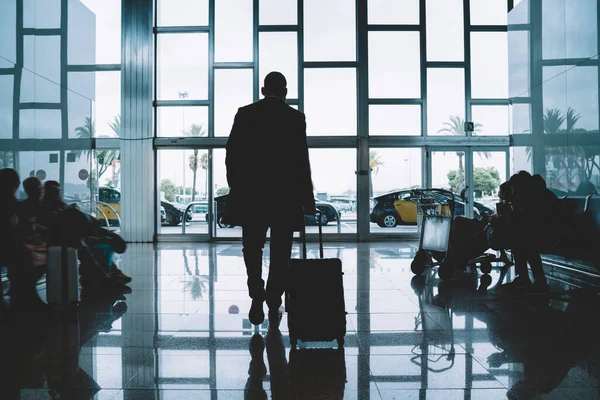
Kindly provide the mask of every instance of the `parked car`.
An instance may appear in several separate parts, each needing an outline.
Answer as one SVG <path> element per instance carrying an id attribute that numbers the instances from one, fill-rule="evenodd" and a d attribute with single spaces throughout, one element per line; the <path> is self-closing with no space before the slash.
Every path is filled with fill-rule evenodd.
<path id="1" fill-rule="evenodd" d="M 120 192 L 116 189 L 108 187 L 100 187 L 98 193 L 98 206 L 101 211 L 99 216 L 102 221 L 105 215 L 109 222 L 109 226 L 119 226 L 117 214 L 120 216 L 120 202 L 121 196 Z"/>
<path id="2" fill-rule="evenodd" d="M 337 222 L 338 217 L 341 219 L 342 210 L 336 205 L 332 203 L 325 201 L 315 199 L 315 204 L 317 209 L 321 211 L 321 225 L 324 226 L 331 222 Z M 306 224 L 310 226 L 311 225 L 317 226 L 317 220 L 315 216 L 311 215 L 306 215 Z"/>
<path id="3" fill-rule="evenodd" d="M 410 190 L 405 190 L 384 194 L 373 199 L 375 203 L 370 214 L 371 223 L 375 223 L 382 227 L 392 228 L 398 225 L 417 225 L 417 208 L 412 194 Z M 464 215 L 465 211 L 465 203 L 456 197 L 455 215 Z M 445 196 L 441 194 L 435 193 L 434 195 L 441 204 L 445 205 L 449 199 Z M 474 208 L 475 218 L 480 219 L 482 218 L 479 210 Z"/>
<path id="4" fill-rule="evenodd" d="M 321 221 L 322 225 L 326 225 L 330 222 L 335 222 L 339 216 L 341 219 L 341 210 L 335 205 L 328 202 L 315 199 L 316 206 L 321 212 Z M 232 228 L 235 226 L 227 224 L 222 220 L 226 209 L 229 205 L 229 194 L 221 196 L 215 197 L 215 200 L 217 204 L 216 217 L 217 225 L 222 228 Z M 318 225 L 315 216 L 307 216 L 306 221 L 307 225 Z M 206 219 L 208 223 L 208 213 Z"/>
<path id="5" fill-rule="evenodd" d="M 161 205 L 160 214 L 161 220 L 161 224 L 165 224 L 166 222 L 166 211 L 164 207 L 162 206 Z"/>
<path id="6" fill-rule="evenodd" d="M 161 201 L 161 205 L 165 210 L 165 225 L 170 226 L 175 226 L 181 223 L 183 219 L 183 215 L 186 207 L 181 204 L 173 202 L 165 201 Z M 192 213 L 190 208 L 187 214 L 186 221 L 192 221 Z"/>

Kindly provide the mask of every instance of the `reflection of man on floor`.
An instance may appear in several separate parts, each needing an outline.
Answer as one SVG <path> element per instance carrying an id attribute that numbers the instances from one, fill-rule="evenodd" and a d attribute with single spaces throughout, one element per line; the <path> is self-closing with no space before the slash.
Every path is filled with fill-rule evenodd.
<path id="1" fill-rule="evenodd" d="M 280 316 L 279 312 L 285 287 L 287 266 L 290 258 L 294 230 L 299 230 L 304 221 L 302 209 L 307 213 L 313 213 L 315 208 L 306 134 L 305 115 L 284 103 L 287 93 L 285 76 L 278 72 L 271 72 L 265 78 L 262 93 L 266 98 L 238 110 L 227 145 L 226 163 L 231 203 L 229 219 L 232 224 L 242 226 L 243 253 L 247 271 L 249 296 L 253 299 L 249 317 L 252 324 L 259 325 L 264 321 L 263 301 L 267 301 L 271 325 L 278 325 Z M 262 254 L 268 228 L 271 228 L 269 276 L 266 289 L 262 276 Z M 266 194 L 274 191 L 279 201 L 265 204 Z"/>

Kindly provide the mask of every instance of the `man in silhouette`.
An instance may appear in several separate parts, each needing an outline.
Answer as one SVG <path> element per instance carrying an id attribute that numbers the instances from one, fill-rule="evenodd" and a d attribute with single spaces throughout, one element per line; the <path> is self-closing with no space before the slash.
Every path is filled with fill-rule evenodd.
<path id="1" fill-rule="evenodd" d="M 249 315 L 250 322 L 259 326 L 264 320 L 263 302 L 266 301 L 269 308 L 269 318 L 272 326 L 278 326 L 281 316 L 279 312 L 286 283 L 288 262 L 291 256 L 293 232 L 300 229 L 305 214 L 314 213 L 315 208 L 306 134 L 305 115 L 286 104 L 287 84 L 285 77 L 280 72 L 271 72 L 265 78 L 262 92 L 264 99 L 238 110 L 227 145 L 226 163 L 230 197 L 229 219 L 232 224 L 242 226 L 243 253 L 248 277 L 247 284 L 252 303 Z M 262 257 L 267 231 L 271 228 L 270 243 L 270 265 L 266 291 L 262 275 Z"/>

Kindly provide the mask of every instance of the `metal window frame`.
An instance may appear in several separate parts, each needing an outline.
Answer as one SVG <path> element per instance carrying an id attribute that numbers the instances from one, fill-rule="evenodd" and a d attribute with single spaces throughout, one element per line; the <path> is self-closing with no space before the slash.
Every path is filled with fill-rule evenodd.
<path id="1" fill-rule="evenodd" d="M 208 63 L 209 85 L 209 95 L 207 100 L 154 100 L 155 115 L 158 107 L 171 106 L 207 106 L 209 110 L 209 135 L 203 138 L 178 138 L 156 137 L 154 141 L 155 152 L 165 149 L 208 149 L 210 155 L 209 186 L 214 187 L 212 150 L 225 148 L 227 138 L 214 136 L 214 102 L 215 94 L 214 77 L 216 69 L 253 69 L 253 101 L 259 100 L 259 41 L 261 32 L 297 32 L 298 59 L 298 98 L 288 101 L 304 112 L 304 71 L 309 68 L 354 68 L 356 72 L 357 88 L 357 136 L 308 136 L 309 148 L 355 148 L 357 152 L 356 172 L 368 170 L 369 160 L 369 149 L 373 147 L 398 148 L 421 148 L 423 152 L 422 163 L 422 183 L 425 187 L 431 184 L 431 161 L 430 152 L 451 148 L 462 148 L 472 157 L 472 153 L 484 149 L 496 149 L 493 151 L 506 151 L 512 142 L 510 135 L 498 136 L 474 136 L 469 133 L 464 137 L 435 136 L 428 132 L 427 119 L 427 69 L 432 68 L 463 68 L 465 75 L 465 120 L 471 120 L 472 106 L 486 105 L 509 106 L 509 99 L 473 99 L 471 95 L 470 58 L 470 37 L 472 32 L 508 32 L 507 25 L 470 25 L 470 0 L 463 0 L 464 61 L 427 61 L 427 27 L 426 0 L 419 0 L 420 18 L 419 24 L 389 24 L 381 25 L 368 23 L 368 0 L 355 0 L 356 34 L 356 61 L 304 61 L 304 0 L 297 0 L 297 24 L 271 25 L 261 25 L 259 19 L 260 0 L 253 0 L 253 58 L 251 62 L 214 62 L 215 16 L 215 0 L 209 0 L 209 26 L 175 27 L 154 27 L 155 42 L 160 34 L 203 32 L 209 34 L 209 59 Z M 420 32 L 421 98 L 370 98 L 368 79 L 368 34 L 372 31 Z M 421 105 L 421 131 L 419 136 L 369 136 L 369 105 Z M 339 239 L 365 241 L 383 238 L 378 234 L 370 232 L 369 212 L 368 175 L 357 174 L 356 182 L 358 206 L 357 222 L 358 226 L 356 234 L 326 234 L 327 240 Z M 231 241 L 233 238 L 218 238 L 210 228 L 208 235 L 158 235 L 159 240 L 183 239 L 188 240 Z M 213 212 L 213 190 L 209 190 L 209 212 Z M 471 180 L 473 165 L 465 168 Z M 511 8 L 512 0 L 507 0 L 507 9 Z M 402 235 L 388 235 L 393 239 Z"/>

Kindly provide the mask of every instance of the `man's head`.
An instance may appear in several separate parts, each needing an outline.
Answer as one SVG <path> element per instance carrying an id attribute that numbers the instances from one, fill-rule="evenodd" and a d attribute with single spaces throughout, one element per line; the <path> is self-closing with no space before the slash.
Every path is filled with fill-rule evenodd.
<path id="1" fill-rule="evenodd" d="M 42 184 L 40 180 L 36 177 L 29 177 L 23 181 L 23 187 L 29 199 L 32 200 L 39 201 L 41 197 L 42 191 Z"/>
<path id="2" fill-rule="evenodd" d="M 44 185 L 44 202 L 49 203 L 53 203 L 62 201 L 62 193 L 61 188 L 59 183 L 55 181 L 47 181 Z"/>
<path id="3" fill-rule="evenodd" d="M 20 184 L 20 179 L 18 173 L 14 169 L 6 168 L 0 170 L 0 196 L 13 196 L 17 190 Z"/>
<path id="4" fill-rule="evenodd" d="M 272 96 L 280 98 L 284 101 L 287 95 L 287 82 L 285 76 L 279 72 L 274 72 L 269 73 L 264 80 L 264 85 L 261 91 L 265 97 Z"/>

